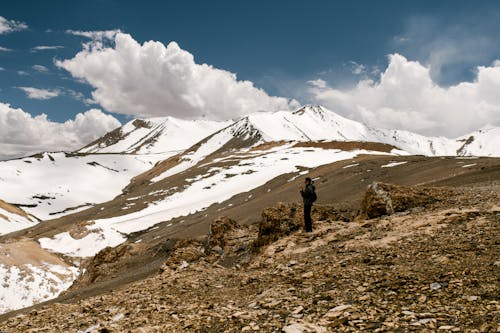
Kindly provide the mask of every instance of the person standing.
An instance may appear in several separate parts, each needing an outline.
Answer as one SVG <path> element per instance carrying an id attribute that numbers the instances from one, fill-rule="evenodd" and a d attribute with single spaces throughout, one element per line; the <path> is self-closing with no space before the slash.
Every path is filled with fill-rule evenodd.
<path id="1" fill-rule="evenodd" d="M 315 192 L 315 187 L 310 177 L 305 178 L 305 182 L 304 186 L 300 188 L 300 193 L 303 199 L 304 211 L 304 224 L 306 232 L 312 232 L 312 226 L 311 211 L 313 203 L 317 200 L 317 196 Z"/>

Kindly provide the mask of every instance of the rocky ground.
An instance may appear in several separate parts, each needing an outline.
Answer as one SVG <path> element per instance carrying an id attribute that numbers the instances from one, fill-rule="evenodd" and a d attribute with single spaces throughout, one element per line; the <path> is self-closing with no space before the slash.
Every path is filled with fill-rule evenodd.
<path id="1" fill-rule="evenodd" d="M 301 232 L 301 207 L 293 204 L 281 204 L 263 211 L 260 225 L 245 226 L 227 218 L 215 220 L 205 240 L 179 240 L 158 274 L 101 295 L 73 302 L 48 304 L 0 322 L 0 332 L 315 332 L 354 332 L 361 331 L 384 332 L 498 332 L 500 328 L 499 278 L 500 274 L 500 205 L 500 184 L 493 184 L 463 188 L 431 188 L 371 184 L 359 213 L 340 211 L 331 206 L 317 206 L 314 212 L 314 232 L 309 234 Z M 81 284 L 90 283 L 106 270 L 105 252 L 88 264 L 88 273 L 80 278 L 74 288 Z"/>

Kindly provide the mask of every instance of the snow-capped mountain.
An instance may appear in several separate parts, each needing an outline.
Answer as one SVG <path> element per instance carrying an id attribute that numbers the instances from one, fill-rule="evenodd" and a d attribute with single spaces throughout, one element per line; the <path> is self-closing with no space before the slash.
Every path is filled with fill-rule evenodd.
<path id="1" fill-rule="evenodd" d="M 251 139 L 258 142 L 283 141 L 351 141 L 378 142 L 391 145 L 410 154 L 419 154 L 429 156 L 469 156 L 473 155 L 480 156 L 500 156 L 500 128 L 492 128 L 480 130 L 456 139 L 450 139 L 443 137 L 428 137 L 407 131 L 373 128 L 352 120 L 343 117 L 321 106 L 305 106 L 294 112 L 285 111 L 273 112 L 258 112 L 244 117 L 222 131 L 247 140 Z"/>
<path id="2" fill-rule="evenodd" d="M 232 122 L 222 122 L 202 120 L 184 120 L 171 117 L 157 117 L 143 120 L 137 119 L 130 121 L 121 127 L 114 130 L 79 150 L 80 153 L 123 153 L 146 154 L 161 154 L 181 151 L 188 148 L 209 135 L 229 125 Z"/>
<path id="3" fill-rule="evenodd" d="M 153 167 L 157 163 L 188 148 L 214 132 L 229 125 L 230 122 L 180 120 L 170 117 L 163 117 L 144 120 L 133 120 L 103 136 L 75 153 L 58 152 L 54 153 L 44 153 L 24 158 L 0 162 L 0 198 L 24 207 L 26 211 L 42 220 L 52 219 L 88 208 L 95 204 L 109 200 L 118 195 L 133 177 Z M 27 224 L 17 223 L 0 229 L 0 234 L 27 227 Z"/>
<path id="4" fill-rule="evenodd" d="M 500 128 L 490 126 L 473 132 L 469 134 L 456 139 L 455 142 L 459 145 L 456 151 L 458 156 L 489 156 L 496 157 L 500 156 Z"/>

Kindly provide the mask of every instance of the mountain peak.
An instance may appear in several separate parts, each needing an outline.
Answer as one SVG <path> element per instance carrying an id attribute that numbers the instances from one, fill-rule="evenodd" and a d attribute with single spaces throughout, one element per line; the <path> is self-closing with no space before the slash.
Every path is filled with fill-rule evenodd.
<path id="1" fill-rule="evenodd" d="M 307 112 L 310 112 L 319 114 L 323 113 L 326 109 L 320 105 L 311 105 L 307 104 L 305 105 L 304 105 L 295 111 L 291 112 L 294 114 L 301 115 Z"/>

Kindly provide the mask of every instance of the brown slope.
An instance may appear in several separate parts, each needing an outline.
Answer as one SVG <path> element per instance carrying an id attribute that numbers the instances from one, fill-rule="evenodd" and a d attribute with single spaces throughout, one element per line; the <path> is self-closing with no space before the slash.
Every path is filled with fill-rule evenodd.
<path id="1" fill-rule="evenodd" d="M 349 161 L 343 161 L 319 167 L 310 171 L 313 177 L 320 177 L 316 182 L 319 197 L 318 204 L 332 204 L 349 212 L 354 212 L 358 209 L 367 185 L 373 181 L 380 181 L 401 184 L 440 184 L 461 188 L 465 184 L 477 187 L 500 183 L 500 158 L 479 158 L 473 160 L 474 166 L 463 168 L 464 164 L 472 164 L 471 161 L 454 158 L 446 158 L 375 156 L 361 156 Z M 259 221 L 261 209 L 283 201 L 300 201 L 297 190 L 302 181 L 300 178 L 292 182 L 287 181 L 295 175 L 289 174 L 275 178 L 263 186 L 248 192 L 237 195 L 225 202 L 213 205 L 204 211 L 162 223 L 148 230 L 131 235 L 129 243 L 141 242 L 143 249 L 134 255 L 126 258 L 115 268 L 112 275 L 91 286 L 64 295 L 59 300 L 65 302 L 103 293 L 134 281 L 140 280 L 155 273 L 168 256 L 172 244 L 169 240 L 181 238 L 197 238 L 204 237 L 212 220 L 222 215 L 228 216 L 244 224 L 251 224 Z M 30 230 L 19 233 L 35 238 L 54 234 L 65 230 L 76 221 L 93 219 L 113 215 L 113 210 L 120 211 L 125 199 L 138 193 L 131 192 L 110 202 L 80 213 L 44 223 Z M 390 168 L 380 167 L 392 161 L 408 161 L 405 164 Z M 343 168 L 358 162 L 358 166 Z M 188 172 L 185 177 L 193 177 Z M 104 207 L 104 211 L 99 208 Z"/>
<path id="2" fill-rule="evenodd" d="M 216 249 L 206 255 L 199 254 L 196 243 L 186 243 L 173 254 L 161 271 L 147 278 L 95 297 L 66 304 L 47 305 L 15 318 L 0 317 L 0 329 L 10 332 L 24 331 L 34 328 L 47 331 L 83 331 L 97 324 L 96 331 L 199 332 L 240 332 L 244 331 L 285 332 L 305 331 L 336 332 L 383 331 L 398 332 L 417 331 L 432 332 L 437 331 L 494 332 L 498 330 L 498 249 L 495 245 L 499 235 L 498 223 L 500 184 L 488 181 L 475 184 L 481 186 L 450 189 L 463 204 L 463 209 L 450 209 L 446 198 L 431 209 L 417 210 L 375 219 L 354 221 L 348 224 L 338 221 L 321 221 L 316 224 L 316 231 L 308 235 L 292 232 L 263 247 L 251 257 L 247 264 L 224 267 L 218 264 L 223 259 Z M 242 246 L 249 238 L 240 236 L 255 231 L 224 222 L 228 229 L 224 244 L 214 241 L 214 245 L 238 251 L 237 238 Z M 277 217 L 277 223 L 287 223 L 289 212 Z M 183 260 L 189 260 L 188 265 L 178 266 Z"/>

